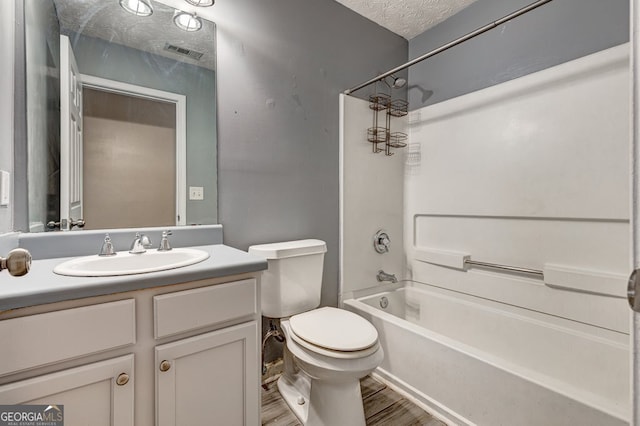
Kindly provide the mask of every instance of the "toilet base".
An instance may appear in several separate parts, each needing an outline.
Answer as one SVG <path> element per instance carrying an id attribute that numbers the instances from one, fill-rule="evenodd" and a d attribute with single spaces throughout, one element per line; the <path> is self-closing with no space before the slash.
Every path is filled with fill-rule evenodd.
<path id="1" fill-rule="evenodd" d="M 299 346 L 292 340 L 289 322 L 285 320 L 280 323 L 287 342 L 284 348 L 284 373 L 278 381 L 278 389 L 289 407 L 304 426 L 365 426 L 365 418 L 359 380 L 370 373 L 382 362 L 384 355 L 381 346 L 373 353 L 360 358 L 343 359 L 326 357 L 317 353 L 312 353 Z"/>
<path id="2" fill-rule="evenodd" d="M 302 372 L 298 372 L 294 375 L 283 375 L 277 382 L 279 392 L 288 406 L 304 426 L 332 426 L 336 425 L 365 426 L 365 419 L 359 380 L 336 383 L 330 383 L 312 379 Z"/>
<path id="3" fill-rule="evenodd" d="M 278 390 L 286 404 L 302 424 L 305 424 L 308 417 L 308 413 L 310 390 L 310 380 L 307 376 L 298 375 L 296 382 L 291 382 L 287 376 L 283 375 L 277 381 Z M 303 400 L 304 404 L 300 404 Z"/>

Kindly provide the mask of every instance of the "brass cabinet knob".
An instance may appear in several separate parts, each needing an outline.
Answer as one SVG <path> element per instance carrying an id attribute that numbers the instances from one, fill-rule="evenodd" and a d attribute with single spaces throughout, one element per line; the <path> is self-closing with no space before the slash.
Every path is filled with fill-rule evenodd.
<path id="1" fill-rule="evenodd" d="M 169 361 L 165 360 L 161 361 L 161 362 L 159 367 L 160 371 L 164 372 L 168 371 L 171 367 L 171 363 Z"/>
<path id="2" fill-rule="evenodd" d="M 121 373 L 116 379 L 116 383 L 118 386 L 122 386 L 126 385 L 129 381 L 129 375 L 125 373 Z"/>

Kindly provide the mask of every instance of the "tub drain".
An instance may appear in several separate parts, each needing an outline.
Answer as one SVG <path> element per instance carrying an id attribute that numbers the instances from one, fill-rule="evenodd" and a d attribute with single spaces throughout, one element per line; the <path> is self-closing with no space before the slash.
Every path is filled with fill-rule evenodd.
<path id="1" fill-rule="evenodd" d="M 386 309 L 388 306 L 389 302 L 387 298 L 388 297 L 383 296 L 380 300 L 380 307 L 384 309 Z"/>

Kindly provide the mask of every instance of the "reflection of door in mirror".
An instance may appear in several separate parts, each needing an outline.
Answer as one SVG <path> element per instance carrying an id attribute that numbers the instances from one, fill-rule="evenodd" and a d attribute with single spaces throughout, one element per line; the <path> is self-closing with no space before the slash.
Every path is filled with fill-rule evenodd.
<path id="1" fill-rule="evenodd" d="M 177 194 L 176 187 L 184 172 L 184 161 L 179 161 L 184 151 L 184 135 L 179 136 L 177 125 L 185 103 L 168 100 L 172 95 L 167 93 L 163 96 L 151 96 L 145 88 L 97 79 L 87 78 L 93 84 L 84 88 L 84 138 L 83 169 L 84 217 L 87 229 L 100 229 L 120 227 L 167 226 L 184 223 L 184 194 Z"/>
<path id="2" fill-rule="evenodd" d="M 60 150 L 60 212 L 59 227 L 63 230 L 70 230 L 72 222 L 83 218 L 82 186 L 82 157 L 83 135 L 83 94 L 81 78 L 68 36 L 60 35 L 60 107 L 61 127 Z"/>

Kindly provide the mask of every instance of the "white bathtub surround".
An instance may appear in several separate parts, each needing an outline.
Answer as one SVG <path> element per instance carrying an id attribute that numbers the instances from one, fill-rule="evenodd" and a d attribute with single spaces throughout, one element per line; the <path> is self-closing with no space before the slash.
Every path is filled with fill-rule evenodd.
<path id="1" fill-rule="evenodd" d="M 404 241 L 402 220 L 404 165 L 407 155 L 408 149 L 393 149 L 394 155 L 386 156 L 382 153 L 373 154 L 371 143 L 367 141 L 367 128 L 371 127 L 373 113 L 366 101 L 341 94 L 340 99 L 341 118 L 340 123 L 341 164 L 340 245 L 341 252 L 340 267 L 340 300 L 352 297 L 353 292 L 364 288 L 377 286 L 376 279 L 377 272 L 381 269 L 401 279 L 405 270 Z M 383 228 L 391 239 L 390 251 L 382 254 L 376 252 L 373 246 L 374 233 Z M 406 132 L 407 117 L 394 117 L 392 123 L 393 131 Z"/>
<path id="2" fill-rule="evenodd" d="M 422 161 L 405 180 L 405 245 L 413 279 L 494 300 L 622 332 L 628 332 L 629 314 L 620 284 L 628 274 L 629 244 L 629 98 L 628 45 L 625 44 L 515 80 L 415 111 L 410 116 L 410 142 L 420 145 Z M 480 268 L 461 269 L 423 259 L 420 252 L 427 250 L 463 253 L 475 260 L 549 271 L 550 282 L 527 276 L 517 276 Z M 580 290 L 574 275 L 589 277 L 590 285 Z M 575 271 L 558 281 L 558 270 Z"/>
<path id="3" fill-rule="evenodd" d="M 396 180 L 395 169 L 388 169 L 389 179 L 380 178 L 380 168 L 362 167 L 362 156 L 349 153 L 368 117 L 366 102 L 345 97 L 343 125 L 343 152 L 342 300 L 345 306 L 369 319 L 377 328 L 387 357 L 377 372 L 380 376 L 456 424 L 583 424 L 606 425 L 627 424 L 629 417 L 629 312 L 625 296 L 625 282 L 629 272 L 629 98 L 628 45 L 622 45 L 574 61 L 409 113 L 410 139 L 401 167 L 404 186 L 402 220 L 392 226 L 403 226 L 406 267 L 402 272 L 406 288 L 384 295 L 389 306 L 384 312 L 379 310 L 382 295 L 368 297 L 376 292 L 369 271 L 378 268 L 381 258 L 356 254 L 368 250 L 361 231 L 364 210 L 351 207 L 349 189 L 363 190 L 365 200 L 375 200 L 375 193 L 363 183 L 380 179 L 389 194 L 401 191 L 384 185 Z M 538 273 L 517 273 L 470 264 L 468 260 L 525 268 Z M 354 174 L 362 185 L 356 188 Z"/>
<path id="4" fill-rule="evenodd" d="M 427 285 L 412 284 L 405 287 L 362 298 L 345 301 L 345 307 L 363 316 L 376 326 L 386 357 L 377 371 L 379 376 L 421 402 L 429 411 L 438 413 L 455 424 L 499 424 L 520 425 L 543 424 L 626 425 L 629 394 L 628 385 L 628 335 L 600 329 L 595 334 L 590 326 L 559 318 L 550 319 L 547 315 L 515 308 Z M 384 310 L 379 304 L 384 296 L 388 304 Z"/>

